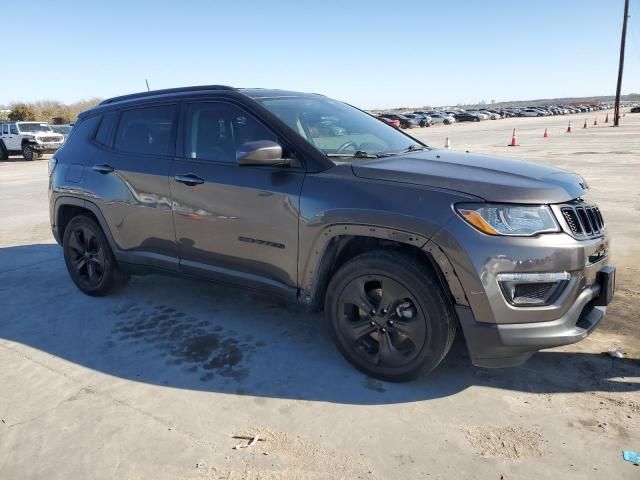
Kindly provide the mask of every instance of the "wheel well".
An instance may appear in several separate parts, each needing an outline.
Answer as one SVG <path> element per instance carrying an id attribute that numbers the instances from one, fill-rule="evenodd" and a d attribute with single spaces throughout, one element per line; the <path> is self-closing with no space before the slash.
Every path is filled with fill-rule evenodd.
<path id="1" fill-rule="evenodd" d="M 82 215 L 92 218 L 99 223 L 97 218 L 89 209 L 74 205 L 63 205 L 58 209 L 56 224 L 60 241 L 62 242 L 66 228 L 69 223 L 74 217 Z"/>
<path id="2" fill-rule="evenodd" d="M 336 236 L 329 243 L 322 258 L 316 278 L 317 286 L 314 292 L 311 306 L 314 311 L 321 311 L 324 306 L 324 299 L 329 282 L 336 271 L 351 259 L 361 254 L 376 250 L 392 250 L 412 258 L 424 268 L 430 271 L 439 281 L 445 294 L 454 305 L 455 301 L 441 270 L 430 254 L 415 246 L 395 241 L 372 237 L 360 236 Z"/>

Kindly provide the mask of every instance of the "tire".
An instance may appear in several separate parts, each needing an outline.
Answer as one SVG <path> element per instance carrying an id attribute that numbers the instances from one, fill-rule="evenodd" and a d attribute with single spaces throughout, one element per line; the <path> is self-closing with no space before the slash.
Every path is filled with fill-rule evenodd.
<path id="1" fill-rule="evenodd" d="M 339 351 L 354 366 L 371 377 L 394 382 L 408 381 L 430 372 L 442 361 L 450 349 L 455 337 L 456 323 L 452 307 L 446 299 L 438 281 L 432 274 L 407 255 L 389 250 L 378 250 L 357 256 L 341 267 L 330 280 L 325 299 L 325 313 L 332 337 Z"/>
<path id="2" fill-rule="evenodd" d="M 449 125 L 452 123 L 448 120 L 444 120 L 443 122 L 445 125 Z"/>
<path id="3" fill-rule="evenodd" d="M 4 144 L 4 142 L 0 141 L 0 160 L 8 160 L 9 158 L 9 154 Z"/>
<path id="4" fill-rule="evenodd" d="M 25 143 L 22 147 L 22 154 L 23 158 L 27 161 L 31 161 L 38 157 L 36 153 L 35 153 L 33 149 L 30 145 Z"/>
<path id="5" fill-rule="evenodd" d="M 478 117 L 474 118 L 474 120 L 475 122 L 479 122 L 481 120 L 479 119 L 481 118 Z"/>
<path id="6" fill-rule="evenodd" d="M 121 272 L 118 267 L 107 239 L 98 223 L 93 219 L 84 215 L 80 215 L 73 218 L 66 227 L 63 238 L 63 251 L 66 266 L 70 276 L 78 288 L 87 295 L 96 296 L 101 296 L 113 291 L 127 282 L 128 276 Z"/>

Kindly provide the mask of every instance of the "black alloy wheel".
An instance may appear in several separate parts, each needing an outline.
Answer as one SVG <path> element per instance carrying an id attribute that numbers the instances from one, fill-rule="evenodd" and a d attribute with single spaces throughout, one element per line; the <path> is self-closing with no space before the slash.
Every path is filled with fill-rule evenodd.
<path id="1" fill-rule="evenodd" d="M 355 352 L 365 361 L 377 366 L 397 367 L 405 365 L 415 358 L 424 345 L 427 337 L 426 324 L 421 311 L 416 305 L 416 301 L 406 287 L 391 278 L 378 275 L 364 275 L 356 278 L 349 282 L 340 295 L 338 302 L 338 323 L 342 336 L 352 341 Z"/>
<path id="2" fill-rule="evenodd" d="M 68 247 L 71 252 L 71 262 L 76 271 L 78 277 L 81 281 L 89 286 L 97 286 L 103 278 L 105 273 L 105 253 L 96 236 L 96 234 L 86 227 L 78 226 L 73 231 L 68 240 Z"/>
<path id="3" fill-rule="evenodd" d="M 87 216 L 82 215 L 73 218 L 69 223 L 64 232 L 63 245 L 64 256 L 67 269 L 73 281 L 80 290 L 89 295 L 96 296 L 104 295 L 111 290 L 125 283 L 128 277 L 118 269 L 109 244 L 100 226 L 94 219 Z"/>
<path id="4" fill-rule="evenodd" d="M 347 360 L 360 370 L 373 377 L 390 381 L 405 381 L 415 378 L 432 370 L 441 362 L 451 347 L 456 331 L 455 314 L 432 270 L 412 256 L 399 251 L 389 249 L 372 251 L 358 256 L 345 263 L 331 278 L 325 299 L 325 312 L 332 336 L 339 350 Z"/>

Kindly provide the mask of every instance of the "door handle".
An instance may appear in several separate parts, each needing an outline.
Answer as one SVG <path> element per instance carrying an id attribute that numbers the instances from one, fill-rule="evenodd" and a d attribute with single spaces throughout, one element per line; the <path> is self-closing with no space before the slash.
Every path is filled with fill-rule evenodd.
<path id="1" fill-rule="evenodd" d="M 175 175 L 174 180 L 177 182 L 182 183 L 189 186 L 193 186 L 204 183 L 204 179 L 201 178 L 193 174 L 187 173 L 189 174 L 179 174 Z"/>
<path id="2" fill-rule="evenodd" d="M 92 168 L 93 170 L 102 174 L 105 174 L 110 173 L 114 171 L 113 167 L 107 164 L 103 164 L 99 165 L 94 165 Z"/>

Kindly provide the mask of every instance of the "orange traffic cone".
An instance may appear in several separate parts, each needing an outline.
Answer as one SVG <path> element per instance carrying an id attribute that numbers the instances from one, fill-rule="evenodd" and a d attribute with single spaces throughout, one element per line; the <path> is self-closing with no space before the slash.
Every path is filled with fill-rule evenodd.
<path id="1" fill-rule="evenodd" d="M 547 128 L 545 128 L 543 136 L 543 138 L 548 138 L 548 135 Z"/>
<path id="2" fill-rule="evenodd" d="M 587 120 L 585 119 L 583 127 L 583 129 L 587 129 L 588 128 L 587 124 Z"/>
<path id="3" fill-rule="evenodd" d="M 445 149 L 450 149 L 450 144 L 449 137 L 446 137 L 445 143 L 444 146 Z"/>
<path id="4" fill-rule="evenodd" d="M 609 117 L 608 112 L 605 117 L 605 119 L 604 123 L 609 123 Z"/>
<path id="5" fill-rule="evenodd" d="M 519 146 L 517 142 L 516 135 L 516 131 L 514 127 L 513 131 L 511 141 L 508 145 L 509 146 Z"/>
<path id="6" fill-rule="evenodd" d="M 571 121 L 569 121 L 567 131 L 566 129 L 566 133 L 570 133 L 572 132 L 572 128 Z"/>
<path id="7" fill-rule="evenodd" d="M 597 116 L 594 121 L 593 126 L 597 126 L 598 125 Z"/>

